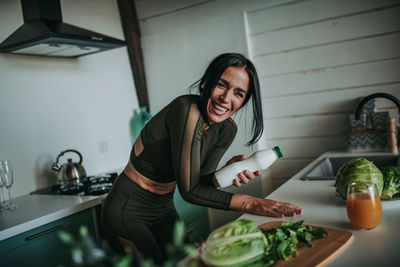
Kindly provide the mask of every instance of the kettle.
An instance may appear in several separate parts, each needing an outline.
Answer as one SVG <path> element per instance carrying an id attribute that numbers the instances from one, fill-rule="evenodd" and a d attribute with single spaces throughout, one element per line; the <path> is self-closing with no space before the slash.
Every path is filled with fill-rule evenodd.
<path id="1" fill-rule="evenodd" d="M 58 172 L 57 179 L 57 183 L 60 184 L 73 184 L 82 183 L 81 179 L 85 178 L 86 176 L 86 172 L 84 168 L 81 164 L 82 162 L 82 156 L 80 152 L 76 150 L 72 149 L 67 149 L 69 150 L 62 151 L 58 156 L 55 163 L 54 162 L 51 169 Z M 73 152 L 79 155 L 80 158 L 79 163 L 73 162 L 71 158 L 67 159 L 68 163 L 66 163 L 61 166 L 59 162 L 59 158 L 68 152 Z"/>

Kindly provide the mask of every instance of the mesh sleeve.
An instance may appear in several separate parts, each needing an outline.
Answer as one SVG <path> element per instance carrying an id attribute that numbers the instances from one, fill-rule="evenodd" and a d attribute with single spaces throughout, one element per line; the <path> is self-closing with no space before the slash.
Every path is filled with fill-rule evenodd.
<path id="1" fill-rule="evenodd" d="M 179 101 L 170 108 L 167 117 L 167 126 L 170 132 L 171 144 L 171 149 L 173 168 L 177 181 L 178 188 L 182 198 L 191 203 L 219 209 L 223 209 L 228 210 L 232 196 L 232 193 L 216 189 L 211 186 L 200 183 L 200 157 L 201 141 L 203 132 L 202 127 L 203 121 L 201 118 L 197 105 L 193 103 L 187 103 Z"/>
<path id="2" fill-rule="evenodd" d="M 232 143 L 237 132 L 237 127 L 234 120 L 228 119 L 222 128 L 219 133 L 219 139 L 217 145 L 215 145 L 202 165 L 202 174 L 200 178 L 200 183 L 210 185 L 215 187 L 213 180 L 214 175 L 217 167 L 222 157 Z"/>
<path id="3" fill-rule="evenodd" d="M 213 148 L 211 152 L 202 166 L 202 172 L 207 174 L 215 171 L 219 162 L 224 154 L 232 143 L 236 135 L 237 131 L 237 127 L 235 123 L 232 119 L 228 119 L 220 130 L 219 135 L 219 140 L 217 144 Z"/>

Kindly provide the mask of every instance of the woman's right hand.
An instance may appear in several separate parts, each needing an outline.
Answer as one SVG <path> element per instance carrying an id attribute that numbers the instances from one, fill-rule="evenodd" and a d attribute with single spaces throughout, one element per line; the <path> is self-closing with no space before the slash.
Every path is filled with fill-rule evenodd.
<path id="1" fill-rule="evenodd" d="M 285 202 L 276 201 L 269 199 L 265 199 L 252 197 L 248 197 L 245 201 L 242 208 L 242 211 L 247 213 L 264 216 L 277 217 L 281 218 L 285 216 L 294 216 L 298 214 L 302 214 L 302 209 L 295 205 Z"/>

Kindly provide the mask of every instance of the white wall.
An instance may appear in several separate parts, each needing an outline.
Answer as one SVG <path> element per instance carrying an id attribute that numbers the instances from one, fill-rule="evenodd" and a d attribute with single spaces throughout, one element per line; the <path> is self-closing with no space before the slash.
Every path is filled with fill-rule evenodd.
<path id="1" fill-rule="evenodd" d="M 284 0 L 218 0 L 214 1 L 198 0 L 135 0 L 142 33 L 143 51 L 152 112 L 156 112 L 173 98 L 186 92 L 186 88 L 200 76 L 211 59 L 222 52 L 238 52 L 247 55 L 254 60 L 261 79 L 264 113 L 265 135 L 258 147 L 280 145 L 284 153 L 284 159 L 274 165 L 270 172 L 264 172 L 262 182 L 257 182 L 236 191 L 265 196 L 326 150 L 346 150 L 343 134 L 347 127 L 348 114 L 353 113 L 358 98 L 377 92 L 385 92 L 400 97 L 398 69 L 400 64 L 399 57 L 399 1 L 357 0 L 313 0 L 304 1 Z M 252 150 L 243 146 L 246 139 L 244 118 L 250 123 L 249 116 L 243 116 L 242 120 L 238 120 L 240 132 L 221 163 L 235 154 L 248 154 Z M 230 220 L 239 214 L 210 210 L 212 228 Z M 381 110 L 390 110 L 392 115 L 397 115 L 391 102 L 383 100 L 378 103 Z"/>
<path id="2" fill-rule="evenodd" d="M 73 59 L 69 59 L 0 54 L 0 159 L 11 159 L 15 170 L 15 184 L 13 190 L 15 196 L 28 194 L 32 191 L 51 185 L 56 182 L 54 173 L 50 169 L 58 154 L 65 149 L 72 148 L 79 150 L 83 155 L 83 164 L 88 175 L 121 169 L 127 162 L 131 146 L 129 130 L 129 119 L 138 105 L 126 47 Z M 63 0 L 61 4 L 64 22 L 124 40 L 116 1 L 110 0 Z M 0 41 L 2 41 L 23 23 L 20 1 L 10 0 L 1 0 L 0 5 Z M 63 164 L 70 155 L 75 160 L 79 159 L 73 154 L 66 154 L 61 160 Z"/>

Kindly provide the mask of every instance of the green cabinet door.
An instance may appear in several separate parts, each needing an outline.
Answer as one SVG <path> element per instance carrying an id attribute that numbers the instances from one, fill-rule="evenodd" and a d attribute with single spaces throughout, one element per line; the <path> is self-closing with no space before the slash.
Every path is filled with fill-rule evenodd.
<path id="1" fill-rule="evenodd" d="M 174 204 L 177 211 L 180 217 L 184 221 L 186 228 L 186 232 L 188 237 L 191 242 L 198 243 L 205 241 L 210 232 L 210 228 L 208 212 L 208 208 L 202 206 L 196 205 L 191 204 L 183 200 L 178 190 L 175 190 L 174 197 Z"/>
<path id="2" fill-rule="evenodd" d="M 88 209 L 69 216 L 47 224 L 9 238 L 0 242 L 0 258 L 1 266 L 63 266 L 72 266 L 71 253 L 68 247 L 59 240 L 57 232 L 62 231 L 66 231 L 77 237 L 81 225 L 86 225 L 91 235 L 95 236 L 95 230 L 92 213 L 92 209 Z"/>

